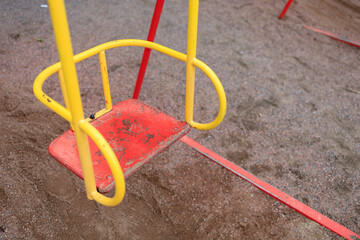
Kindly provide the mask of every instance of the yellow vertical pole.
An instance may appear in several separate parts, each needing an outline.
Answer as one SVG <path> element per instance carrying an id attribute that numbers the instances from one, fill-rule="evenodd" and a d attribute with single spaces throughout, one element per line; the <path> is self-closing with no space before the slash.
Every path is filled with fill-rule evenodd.
<path id="1" fill-rule="evenodd" d="M 103 88 L 104 95 L 106 107 L 107 110 L 111 110 L 112 108 L 112 102 L 111 98 L 109 82 L 108 75 L 106 60 L 105 51 L 101 51 L 100 53 L 99 51 L 99 61 L 101 73 Z"/>
<path id="2" fill-rule="evenodd" d="M 193 113 L 194 99 L 195 77 L 195 69 L 194 60 L 196 57 L 197 30 L 198 18 L 199 0 L 189 0 L 188 21 L 188 27 L 187 46 L 186 79 L 186 86 L 185 109 L 185 121 L 190 124 L 193 122 Z"/>
<path id="3" fill-rule="evenodd" d="M 58 77 L 60 84 L 61 91 L 63 95 L 64 100 L 66 108 L 69 110 L 70 108 L 70 106 L 67 94 L 65 87 L 65 85 L 63 71 L 61 68 L 58 72 Z M 72 127 L 72 123 L 70 123 L 71 129 L 74 130 L 73 125 Z"/>
<path id="4" fill-rule="evenodd" d="M 75 65 L 73 57 L 73 53 L 69 29 L 66 14 L 65 5 L 63 0 L 48 0 L 50 13 L 52 20 L 55 37 L 64 76 L 65 90 L 69 103 L 69 107 L 72 117 L 72 126 L 73 126 L 78 147 L 84 178 L 88 199 L 93 199 L 92 193 L 97 191 L 95 181 L 92 165 L 88 141 L 88 137 L 86 133 L 80 129 L 79 122 L 84 119 L 84 117 L 80 93 Z"/>

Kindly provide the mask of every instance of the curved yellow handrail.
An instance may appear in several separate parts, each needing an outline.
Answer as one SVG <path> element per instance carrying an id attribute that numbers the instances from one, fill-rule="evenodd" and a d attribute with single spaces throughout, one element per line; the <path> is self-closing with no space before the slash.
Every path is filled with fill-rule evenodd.
<path id="1" fill-rule="evenodd" d="M 115 195 L 111 198 L 107 197 L 102 194 L 98 192 L 95 186 L 95 183 L 91 184 L 92 188 L 90 192 L 91 197 L 96 201 L 106 206 L 115 206 L 119 204 L 122 200 L 125 194 L 125 182 L 123 173 L 117 158 L 111 147 L 101 133 L 98 132 L 96 128 L 91 125 L 90 123 L 85 120 L 79 122 L 80 128 L 90 137 L 99 148 L 103 154 L 109 166 L 113 176 L 115 185 Z"/>
<path id="2" fill-rule="evenodd" d="M 102 44 L 78 54 L 74 56 L 74 62 L 76 63 L 95 55 L 102 51 L 118 47 L 129 46 L 138 46 L 152 49 L 185 62 L 187 61 L 187 55 L 166 47 L 159 44 L 143 40 L 131 39 L 125 39 L 121 40 L 116 40 Z M 194 59 L 193 64 L 205 73 L 211 80 L 217 92 L 219 99 L 219 111 L 215 120 L 209 123 L 204 124 L 195 122 L 191 119 L 186 120 L 190 126 L 202 130 L 208 130 L 214 128 L 219 125 L 225 116 L 226 108 L 226 96 L 222 84 L 214 72 L 204 63 L 198 59 Z M 49 97 L 42 91 L 42 85 L 47 78 L 61 69 L 61 63 L 59 62 L 47 68 L 41 73 L 38 76 L 35 80 L 34 86 L 33 88 L 35 96 L 44 104 L 51 109 L 64 118 L 69 121 L 71 120 L 71 115 L 69 111 Z"/>
<path id="3" fill-rule="evenodd" d="M 72 122 L 72 117 L 70 111 L 60 104 L 58 103 L 47 95 L 42 91 L 42 86 L 46 79 L 61 69 L 61 63 L 59 62 L 42 71 L 37 77 L 34 82 L 33 89 L 33 91 L 38 100 L 46 106 L 51 109 L 56 113 L 61 116 L 66 120 L 70 122 Z"/>
<path id="4" fill-rule="evenodd" d="M 197 59 L 194 59 L 194 65 L 203 71 L 209 78 L 212 82 L 215 88 L 218 95 L 219 101 L 219 109 L 217 117 L 211 122 L 206 124 L 194 122 L 194 121 L 190 122 L 189 124 L 196 129 L 205 130 L 213 129 L 221 123 L 225 116 L 226 110 L 226 97 L 225 92 L 222 85 L 220 81 L 214 72 L 204 63 Z"/>

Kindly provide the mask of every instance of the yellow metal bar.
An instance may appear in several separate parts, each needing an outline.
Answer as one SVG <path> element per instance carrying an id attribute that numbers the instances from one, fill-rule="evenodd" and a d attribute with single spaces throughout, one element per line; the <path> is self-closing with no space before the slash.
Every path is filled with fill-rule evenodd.
<path id="1" fill-rule="evenodd" d="M 82 61 L 103 51 L 119 47 L 130 46 L 136 46 L 140 47 L 149 48 L 170 56 L 182 61 L 186 62 L 186 55 L 175 50 L 166 47 L 156 43 L 144 40 L 132 39 L 122 39 L 120 40 L 116 40 L 105 43 L 102 44 L 75 55 L 74 58 L 75 63 Z"/>
<path id="2" fill-rule="evenodd" d="M 191 125 L 193 121 L 193 113 L 194 99 L 195 77 L 195 68 L 194 61 L 196 58 L 196 52 L 197 34 L 198 16 L 199 0 L 189 0 L 188 19 L 188 27 L 187 46 L 187 50 L 186 73 L 186 85 L 185 108 L 185 121 Z"/>
<path id="3" fill-rule="evenodd" d="M 99 61 L 101 73 L 103 88 L 104 95 L 106 108 L 107 110 L 111 110 L 112 108 L 112 102 L 111 98 L 109 82 L 108 75 L 106 60 L 105 51 L 100 51 L 99 54 Z"/>
<path id="4" fill-rule="evenodd" d="M 52 20 L 55 37 L 61 63 L 64 75 L 65 91 L 69 101 L 69 109 L 71 113 L 74 130 L 83 172 L 85 185 L 88 198 L 93 200 L 93 193 L 97 192 L 93 170 L 87 134 L 79 128 L 79 121 L 84 119 L 83 111 L 80 94 L 72 47 L 69 29 L 67 19 L 64 1 L 62 0 L 48 0 L 49 7 Z"/>
<path id="5" fill-rule="evenodd" d="M 225 92 L 222 85 L 220 81 L 216 75 L 211 69 L 211 68 L 201 61 L 195 58 L 194 62 L 195 66 L 199 68 L 201 70 L 209 77 L 213 84 L 215 88 L 218 95 L 219 103 L 219 107 L 218 114 L 215 120 L 209 123 L 205 124 L 203 124 L 192 121 L 190 125 L 195 128 L 201 130 L 207 130 L 212 129 L 219 125 L 223 120 L 225 116 L 227 103 L 226 102 L 226 97 Z"/>
<path id="6" fill-rule="evenodd" d="M 175 58 L 184 62 L 187 62 L 187 55 L 155 43 L 142 40 L 130 39 L 125 39 L 123 40 L 116 40 L 102 44 L 78 54 L 74 56 L 75 63 L 82 61 L 103 51 L 118 47 L 129 46 L 138 46 L 152 49 Z M 189 123 L 191 126 L 201 130 L 208 130 L 218 126 L 225 116 L 226 108 L 226 100 L 225 93 L 221 84 L 215 73 L 204 63 L 198 59 L 194 59 L 193 64 L 205 73 L 213 83 L 219 96 L 219 112 L 217 118 L 213 122 L 205 124 L 197 123 L 193 121 Z M 71 116 L 69 111 L 46 95 L 42 90 L 42 85 L 47 78 L 61 69 L 61 63 L 57 63 L 49 67 L 39 74 L 34 83 L 34 87 L 33 87 L 35 96 L 44 104 L 61 116 L 71 122 Z"/>
<path id="7" fill-rule="evenodd" d="M 64 78 L 63 74 L 63 70 L 61 68 L 58 72 L 58 77 L 59 81 L 62 94 L 64 99 L 65 105 L 67 109 L 70 109 L 70 106 L 66 91 L 65 86 Z M 70 123 L 71 129 L 74 130 L 74 129 L 71 122 Z"/>
<path id="8" fill-rule="evenodd" d="M 81 129 L 85 131 L 99 148 L 103 154 L 109 166 L 111 171 L 114 178 L 115 188 L 115 195 L 111 198 L 105 196 L 96 191 L 92 192 L 92 198 L 101 204 L 107 206 L 115 206 L 119 204 L 122 200 L 125 194 L 125 182 L 122 170 L 120 166 L 117 158 L 115 154 L 110 146 L 104 137 L 98 131 L 98 130 L 85 120 L 79 122 L 79 124 Z"/>
<path id="9" fill-rule="evenodd" d="M 34 82 L 33 89 L 34 94 L 38 99 L 43 104 L 51 109 L 56 113 L 61 116 L 66 120 L 70 122 L 72 122 L 72 117 L 70 111 L 45 94 L 42 90 L 42 86 L 44 82 L 48 77 L 57 72 L 61 68 L 61 64 L 57 63 L 47 68 L 40 73 L 37 77 Z"/>
<path id="10" fill-rule="evenodd" d="M 69 101 L 67 95 L 65 87 L 64 77 L 63 75 L 63 71 L 61 68 L 58 72 L 58 76 L 60 85 L 61 91 L 63 95 L 66 108 L 69 109 L 70 105 L 69 106 Z"/>
<path id="11" fill-rule="evenodd" d="M 102 116 L 110 111 L 111 111 L 111 109 L 109 110 L 105 108 L 102 109 L 94 114 L 95 118 L 96 119 Z M 89 117 L 85 119 L 87 120 L 86 121 L 90 122 L 94 120 L 95 119 L 93 119 Z"/>
<path id="12" fill-rule="evenodd" d="M 155 43 L 142 40 L 132 39 L 125 39 L 123 40 L 117 40 L 105 43 L 97 46 L 93 48 L 89 49 L 74 56 L 74 62 L 76 63 L 82 61 L 103 51 L 118 47 L 129 46 L 137 46 L 141 47 L 150 48 L 157 51 L 175 58 L 182 61 L 186 62 L 186 55 L 174 50 Z M 51 109 L 59 115 L 71 123 L 72 118 L 69 110 L 66 109 L 44 93 L 42 90 L 42 86 L 44 82 L 48 77 L 57 72 L 61 69 L 61 63 L 59 62 L 50 66 L 41 72 L 37 77 L 34 82 L 33 91 L 36 97 L 45 105 Z"/>

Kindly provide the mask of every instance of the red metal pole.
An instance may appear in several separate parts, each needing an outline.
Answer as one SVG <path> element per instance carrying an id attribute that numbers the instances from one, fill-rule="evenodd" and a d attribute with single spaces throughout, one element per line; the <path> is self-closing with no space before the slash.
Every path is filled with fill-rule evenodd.
<path id="1" fill-rule="evenodd" d="M 292 4 L 293 0 L 289 0 L 286 4 L 284 8 L 279 16 L 279 19 L 282 19 L 285 15 L 287 11 L 291 4 Z"/>
<path id="2" fill-rule="evenodd" d="M 138 75 L 136 84 L 133 95 L 133 99 L 137 99 L 139 95 L 146 70 L 151 50 L 152 49 L 146 48 L 144 50 L 143 56 Z M 158 25 L 162 11 L 164 0 L 157 0 L 154 11 L 153 16 L 148 35 L 147 40 L 153 42 L 155 37 Z"/>
<path id="3" fill-rule="evenodd" d="M 186 135 L 179 140 L 188 145 L 209 159 L 213 161 L 238 176 L 247 181 L 259 189 L 275 199 L 281 202 L 300 213 L 311 220 L 316 222 L 332 231 L 337 234 L 349 240 L 360 239 L 360 235 L 357 234 L 346 228 L 338 223 L 333 221 L 325 216 L 306 205 L 295 199 L 283 192 L 269 184 L 261 180 L 255 176 L 233 163 L 226 159 L 220 156 L 203 146 Z"/>

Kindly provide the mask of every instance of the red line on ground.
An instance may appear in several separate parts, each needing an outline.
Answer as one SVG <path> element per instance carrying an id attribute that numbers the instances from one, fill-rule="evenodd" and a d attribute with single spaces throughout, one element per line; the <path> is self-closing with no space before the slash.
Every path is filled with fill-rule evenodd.
<path id="1" fill-rule="evenodd" d="M 309 26 L 304 26 L 307 28 L 311 30 L 325 35 L 333 39 L 347 44 L 353 46 L 360 48 L 360 43 L 358 42 L 353 41 L 336 35 L 325 31 L 314 28 Z"/>
<path id="2" fill-rule="evenodd" d="M 347 239 L 352 240 L 359 240 L 360 236 L 356 234 L 350 230 L 326 217 L 313 209 L 288 195 L 269 184 L 261 180 L 255 176 L 238 166 L 226 159 L 218 155 L 195 141 L 187 136 L 183 136 L 180 140 L 188 145 L 206 157 L 240 177 L 245 180 L 252 184 L 259 189 L 272 197 L 288 206 L 293 209 L 297 211 L 306 217 L 316 222 L 332 231 L 337 234 Z"/>

